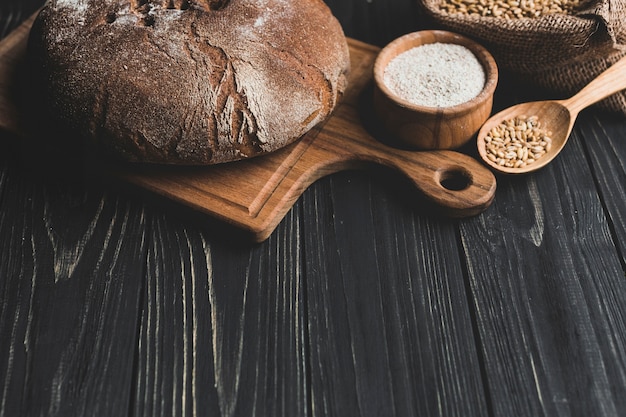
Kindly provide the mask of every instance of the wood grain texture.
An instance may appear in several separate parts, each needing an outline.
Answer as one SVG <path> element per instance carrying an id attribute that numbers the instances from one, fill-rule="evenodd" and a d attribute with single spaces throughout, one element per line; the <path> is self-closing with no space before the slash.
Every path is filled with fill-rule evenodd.
<path id="1" fill-rule="evenodd" d="M 585 114 L 583 119 L 579 125 L 580 135 L 585 138 L 585 153 L 588 154 L 593 163 L 591 174 L 597 185 L 598 192 L 605 207 L 609 227 L 612 232 L 614 242 L 619 252 L 623 264 L 626 264 L 626 204 L 626 189 L 624 185 L 626 178 L 626 149 L 624 145 L 623 120 L 619 117 L 601 117 L 591 114 Z"/>
<path id="2" fill-rule="evenodd" d="M 19 77 L 18 71 L 22 64 L 25 46 L 29 31 L 35 16 L 32 15 L 13 30 L 5 37 L 1 40 L 0 47 L 0 56 L 2 56 L 0 63 L 0 106 L 0 129 L 15 133 L 19 133 L 23 131 L 23 120 L 17 105 L 19 95 L 18 91 L 19 87 L 16 81 Z"/>
<path id="3" fill-rule="evenodd" d="M 607 416 L 619 415 L 625 408 L 626 369 L 622 360 L 626 345 L 625 330 L 626 311 L 620 306 L 626 295 L 622 257 L 615 247 L 615 238 L 608 224 L 603 203 L 599 198 L 582 148 L 580 132 L 576 129 L 571 141 L 554 165 L 531 177 L 510 179 L 494 204 L 494 210 L 480 219 L 464 222 L 461 228 L 475 306 L 480 339 L 495 415 L 580 416 L 590 415 Z"/>
<path id="4" fill-rule="evenodd" d="M 409 210 L 402 213 L 394 211 L 397 197 L 386 195 L 380 181 L 373 183 L 343 174 L 332 177 L 329 189 L 306 194 L 303 202 L 306 208 L 305 217 L 318 219 L 311 230 L 306 230 L 307 262 L 307 298 L 311 347 L 312 402 L 319 415 L 398 415 L 461 416 L 484 415 L 486 406 L 465 291 L 463 268 L 459 262 L 457 237 L 454 224 L 444 221 L 435 221 L 413 216 Z M 370 203 L 355 207 L 353 200 L 361 200 L 364 195 Z M 328 236 L 324 243 L 320 243 L 316 236 Z M 381 230 L 392 230 L 391 234 L 382 234 Z M 332 211 L 319 209 L 331 205 Z"/>
<path id="5" fill-rule="evenodd" d="M 58 182 L 33 182 L 23 171 L 10 167 L 3 170 L 0 193 L 0 272 L 1 282 L 0 343 L 2 387 L 0 394 L 0 416 L 29 415 L 123 415 L 127 411 L 132 379 L 133 351 L 135 340 L 137 302 L 143 282 L 133 278 L 142 274 L 143 266 L 132 261 L 144 253 L 142 215 L 130 206 L 110 196 Z M 3 156 L 3 167 L 7 166 L 6 152 Z"/>
<path id="6" fill-rule="evenodd" d="M 113 197 L 96 183 L 85 184 L 101 191 L 87 191 L 81 182 L 67 182 L 67 178 L 53 178 L 43 181 L 2 158 L 6 168 L 0 177 L 1 310 L 0 332 L 11 337 L 2 337 L 2 398 L 0 416 L 27 415 L 147 415 L 305 415 L 309 408 L 303 290 L 297 217 L 280 227 L 263 247 L 230 246 L 212 238 L 198 224 L 175 221 L 123 194 Z M 4 147 L 3 156 L 19 151 L 14 147 Z"/>
<path id="7" fill-rule="evenodd" d="M 239 251 L 227 246 L 216 246 L 202 234 L 181 225 L 174 227 L 160 215 L 150 222 L 151 236 L 147 260 L 146 289 L 142 303 L 137 349 L 136 394 L 132 405 L 133 415 L 306 415 L 308 393 L 305 348 L 304 312 L 301 307 L 303 297 L 297 236 L 291 228 L 281 228 L 264 246 L 248 251 Z"/>
<path id="8" fill-rule="evenodd" d="M 520 178 L 499 178 L 494 204 L 475 218 L 450 220 L 425 210 L 423 202 L 390 171 L 347 171 L 319 179 L 306 190 L 266 241 L 254 245 L 233 242 L 208 224 L 208 219 L 171 203 L 86 176 L 82 166 L 37 157 L 14 136 L 0 131 L 0 417 L 27 416 L 389 416 L 618 416 L 626 414 L 626 261 L 625 120 L 590 110 L 581 114 L 572 139 L 555 162 L 538 173 Z M 328 0 L 350 36 L 381 46 L 396 35 L 421 27 L 413 0 Z M 551 97 L 504 77 L 496 92 L 494 107 L 502 108 L 519 101 Z"/>

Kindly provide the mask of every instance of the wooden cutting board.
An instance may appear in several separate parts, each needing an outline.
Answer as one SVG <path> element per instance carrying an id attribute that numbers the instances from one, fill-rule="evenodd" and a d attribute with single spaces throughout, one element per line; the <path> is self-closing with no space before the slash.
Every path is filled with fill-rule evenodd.
<path id="1" fill-rule="evenodd" d="M 385 137 L 377 132 L 375 119 L 369 110 L 369 106 L 373 64 L 379 48 L 348 38 L 352 67 L 349 88 L 331 117 L 290 146 L 271 154 L 243 161 L 204 167 L 182 167 L 108 166 L 105 173 L 205 213 L 226 224 L 242 230 L 255 241 L 263 241 L 268 237 L 308 186 L 323 176 L 343 170 L 383 166 L 401 173 L 407 177 L 429 205 L 434 205 L 441 213 L 454 217 L 473 216 L 490 206 L 495 194 L 496 182 L 494 175 L 475 159 L 455 151 L 407 151 L 390 146 L 375 138 Z M 34 15 L 0 43 L 0 128 L 23 137 L 25 130 L 20 125 L 22 118 L 16 102 L 15 73 L 24 56 L 29 31 L 33 21 Z"/>

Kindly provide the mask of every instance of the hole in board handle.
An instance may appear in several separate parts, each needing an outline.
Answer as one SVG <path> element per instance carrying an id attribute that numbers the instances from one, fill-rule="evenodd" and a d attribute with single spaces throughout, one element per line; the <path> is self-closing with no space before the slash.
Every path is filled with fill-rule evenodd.
<path id="1" fill-rule="evenodd" d="M 448 190 L 453 191 L 461 191 L 469 187 L 472 182 L 472 177 L 470 172 L 460 167 L 457 167 L 452 169 L 445 169 L 438 172 L 438 181 L 441 186 Z"/>

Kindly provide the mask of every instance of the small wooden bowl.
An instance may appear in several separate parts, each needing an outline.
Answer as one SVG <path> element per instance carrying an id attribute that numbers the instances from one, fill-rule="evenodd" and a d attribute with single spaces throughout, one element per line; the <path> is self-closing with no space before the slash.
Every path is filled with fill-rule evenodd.
<path id="1" fill-rule="evenodd" d="M 415 149 L 455 149 L 467 143 L 477 132 L 490 115 L 492 108 L 493 96 L 498 80 L 498 71 L 494 58 L 484 47 L 465 37 L 451 32 L 436 30 L 427 30 L 407 34 L 395 40 L 382 49 L 376 59 L 374 67 L 374 108 L 386 130 L 393 134 L 395 140 L 407 147 Z M 397 96 L 385 85 L 383 77 L 386 66 L 396 56 L 412 48 L 431 43 L 449 43 L 462 45 L 470 50 L 482 65 L 485 73 L 485 84 L 482 91 L 474 98 L 461 104 L 448 107 L 429 107 L 414 104 Z"/>

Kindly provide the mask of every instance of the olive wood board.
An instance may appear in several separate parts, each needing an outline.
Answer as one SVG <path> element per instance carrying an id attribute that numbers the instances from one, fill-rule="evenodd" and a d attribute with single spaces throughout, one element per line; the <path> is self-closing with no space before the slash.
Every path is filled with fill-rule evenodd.
<path id="1" fill-rule="evenodd" d="M 495 195 L 496 181 L 493 172 L 473 158 L 455 150 L 419 151 L 402 149 L 392 146 L 377 135 L 373 116 L 364 111 L 371 97 L 367 92 L 373 77 L 373 67 L 379 48 L 348 37 L 351 59 L 351 70 L 348 88 L 330 117 L 291 145 L 270 154 L 246 160 L 203 167 L 167 167 L 135 165 L 104 164 L 103 173 L 197 210 L 241 231 L 250 238 L 258 242 L 267 239 L 307 187 L 324 176 L 344 170 L 384 167 L 398 172 L 409 179 L 426 204 L 434 206 L 437 211 L 451 217 L 465 217 L 478 214 L 490 205 Z M 33 122 L 32 118 L 22 116 L 15 86 L 16 71 L 25 55 L 28 36 L 35 14 L 0 42 L 0 127 L 22 138 L 27 135 L 22 120 Z"/>

